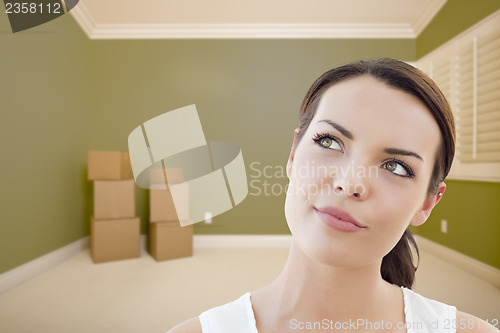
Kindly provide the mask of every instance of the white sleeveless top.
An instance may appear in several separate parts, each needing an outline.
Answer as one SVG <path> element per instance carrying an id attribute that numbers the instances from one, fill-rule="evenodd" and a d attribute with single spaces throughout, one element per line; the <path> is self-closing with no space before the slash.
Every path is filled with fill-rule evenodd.
<path id="1" fill-rule="evenodd" d="M 449 305 L 424 297 L 417 293 L 402 286 L 404 298 L 405 327 L 408 333 L 456 333 L 456 307 Z M 199 317 L 203 333 L 258 333 L 255 318 L 253 311 L 249 292 L 248 292 L 235 301 L 210 309 L 202 313 Z M 327 319 L 326 321 L 317 322 L 318 327 L 330 329 L 334 329 L 336 324 Z M 365 325 L 371 324 L 374 331 L 389 327 L 385 326 L 377 328 L 380 323 L 371 323 L 367 322 L 362 324 L 362 328 L 371 328 Z M 314 325 L 314 322 L 310 323 L 301 322 L 302 325 Z M 299 322 L 293 323 L 291 321 L 291 325 L 299 325 Z M 354 318 L 351 326 L 357 322 Z M 312 327 L 307 331 L 314 331 Z M 350 324 L 346 322 L 338 324 Z M 318 326 L 323 324 L 329 326 Z"/>

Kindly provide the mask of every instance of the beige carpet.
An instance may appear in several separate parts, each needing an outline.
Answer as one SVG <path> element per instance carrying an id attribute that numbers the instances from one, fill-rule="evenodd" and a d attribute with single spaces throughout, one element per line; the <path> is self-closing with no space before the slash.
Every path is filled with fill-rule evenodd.
<path id="1" fill-rule="evenodd" d="M 159 333 L 164 332 L 179 322 L 194 316 L 211 307 L 230 301 L 271 281 L 279 274 L 288 254 L 288 249 L 216 249 L 204 248 L 195 250 L 193 257 L 161 262 L 155 261 L 144 251 L 141 258 L 94 265 L 87 250 L 30 280 L 0 295 L 0 333 L 80 333 L 131 333 L 144 332 Z M 500 290 L 428 254 L 423 252 L 415 290 L 425 296 L 455 305 L 458 309 L 488 320 L 500 320 Z"/>

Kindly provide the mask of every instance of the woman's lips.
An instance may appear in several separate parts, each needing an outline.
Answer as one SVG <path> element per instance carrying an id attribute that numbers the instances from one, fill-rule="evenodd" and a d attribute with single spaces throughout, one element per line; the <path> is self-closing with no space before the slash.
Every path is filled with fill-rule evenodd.
<path id="1" fill-rule="evenodd" d="M 316 213 L 321 220 L 330 227 L 340 231 L 350 232 L 357 231 L 361 230 L 366 228 L 346 212 L 334 207 L 328 206 L 330 207 L 314 208 Z"/>

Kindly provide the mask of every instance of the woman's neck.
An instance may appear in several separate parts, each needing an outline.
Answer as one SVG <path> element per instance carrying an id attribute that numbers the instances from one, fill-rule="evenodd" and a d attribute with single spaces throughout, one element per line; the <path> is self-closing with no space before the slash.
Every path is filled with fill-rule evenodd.
<path id="1" fill-rule="evenodd" d="M 387 317 L 388 310 L 394 310 L 394 306 L 402 305 L 401 292 L 398 287 L 391 284 L 382 279 L 380 272 L 380 262 L 374 262 L 362 267 L 350 268 L 337 268 L 326 265 L 313 260 L 296 245 L 292 243 L 288 260 L 280 276 L 270 285 L 262 289 L 262 300 L 266 299 L 268 316 L 272 313 L 275 319 L 284 322 L 296 321 L 307 322 L 323 321 L 325 319 L 335 322 L 351 321 L 359 319 L 370 320 L 377 320 Z M 266 316 L 262 311 L 261 315 Z"/>

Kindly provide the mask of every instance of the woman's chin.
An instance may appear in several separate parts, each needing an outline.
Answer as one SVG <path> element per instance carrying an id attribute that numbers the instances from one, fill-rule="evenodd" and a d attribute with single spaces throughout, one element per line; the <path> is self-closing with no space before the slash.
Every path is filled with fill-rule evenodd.
<path id="1" fill-rule="evenodd" d="M 313 235 L 304 232 L 300 238 L 294 237 L 294 243 L 309 259 L 327 266 L 339 268 L 350 268 L 360 266 L 366 263 L 367 257 L 365 252 L 361 253 L 359 247 L 352 246 L 341 241 L 335 241 L 325 235 Z"/>

